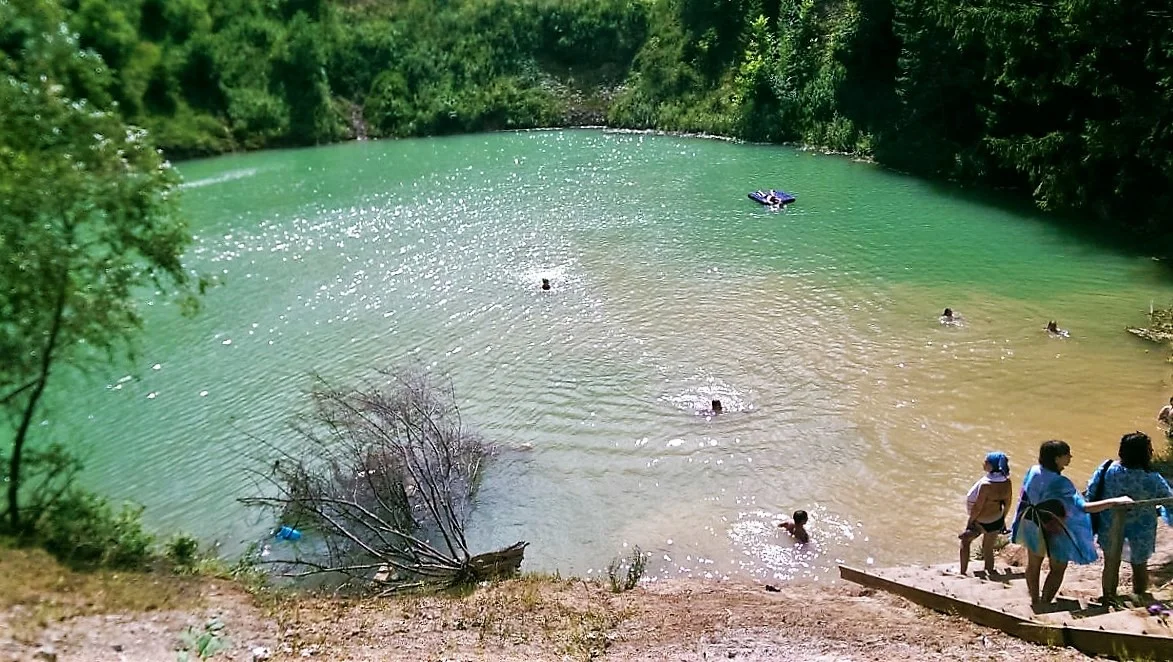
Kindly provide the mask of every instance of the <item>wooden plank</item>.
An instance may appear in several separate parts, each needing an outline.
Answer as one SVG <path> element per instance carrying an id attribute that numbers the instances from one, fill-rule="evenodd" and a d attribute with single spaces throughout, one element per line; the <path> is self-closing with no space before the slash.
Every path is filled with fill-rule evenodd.
<path id="1" fill-rule="evenodd" d="M 1140 633 L 1067 625 L 1053 625 L 1025 619 L 1007 612 L 996 610 L 879 575 L 882 571 L 870 572 L 840 565 L 841 578 L 869 587 L 884 590 L 903 597 L 915 603 L 940 612 L 961 616 L 981 625 L 998 629 L 1027 641 L 1043 645 L 1073 647 L 1089 655 L 1162 660 L 1173 660 L 1173 637 L 1152 630 Z M 1088 625 L 1094 625 L 1095 616 L 1087 619 Z"/>
<path id="2" fill-rule="evenodd" d="M 1173 505 L 1173 497 L 1164 497 L 1155 499 L 1141 500 L 1134 501 L 1126 504 L 1116 504 L 1110 507 L 1113 509 L 1131 509 L 1147 507 L 1154 507 L 1160 505 Z"/>
<path id="3" fill-rule="evenodd" d="M 840 565 L 840 573 L 842 578 L 862 585 L 887 591 L 906 598 L 917 604 L 945 613 L 958 615 L 981 625 L 998 629 L 1028 641 L 1044 645 L 1065 645 L 1060 627 L 1032 622 L 1006 612 L 996 610 L 875 575 L 862 570 Z"/>
<path id="4" fill-rule="evenodd" d="M 1112 525 L 1108 533 L 1108 544 L 1104 550 L 1104 569 L 1102 575 L 1102 594 L 1105 599 L 1115 597 L 1117 593 L 1119 574 L 1123 548 L 1123 533 L 1126 513 L 1120 512 L 1113 517 Z"/>
<path id="5" fill-rule="evenodd" d="M 1135 659 L 1168 660 L 1173 659 L 1173 638 L 1168 637 L 1106 630 L 1102 631 L 1078 627 L 1063 628 L 1066 644 L 1090 655 L 1114 657 L 1120 659 Z"/>

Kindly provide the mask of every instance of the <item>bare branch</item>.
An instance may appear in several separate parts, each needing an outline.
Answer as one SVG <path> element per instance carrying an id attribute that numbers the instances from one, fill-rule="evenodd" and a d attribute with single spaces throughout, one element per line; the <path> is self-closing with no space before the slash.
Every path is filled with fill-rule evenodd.
<path id="1" fill-rule="evenodd" d="M 515 572 L 521 563 L 526 543 L 474 557 L 469 550 L 463 522 L 475 495 L 479 470 L 488 450 L 480 436 L 463 428 L 451 385 L 418 370 L 399 373 L 380 372 L 383 382 L 352 390 L 339 390 L 317 376 L 310 398 L 312 409 L 292 424 L 301 451 L 286 451 L 262 440 L 260 446 L 271 451 L 266 468 L 247 471 L 258 493 L 241 502 L 269 510 L 283 522 L 306 530 L 306 544 L 290 546 L 294 558 L 266 562 L 291 569 L 282 575 L 296 578 L 336 574 L 350 578 L 340 588 L 354 581 L 387 594 L 409 586 L 458 584 Z"/>

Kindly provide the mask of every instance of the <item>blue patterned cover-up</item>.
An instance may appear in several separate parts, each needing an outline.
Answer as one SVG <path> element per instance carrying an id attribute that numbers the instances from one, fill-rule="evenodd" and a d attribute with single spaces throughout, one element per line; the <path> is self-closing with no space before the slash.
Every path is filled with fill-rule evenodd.
<path id="1" fill-rule="evenodd" d="M 1012 531 L 1012 541 L 1023 545 L 1035 556 L 1047 556 L 1056 562 L 1094 563 L 1098 557 L 1093 541 L 1090 517 L 1084 510 L 1084 500 L 1070 479 L 1035 464 L 1027 473 L 1022 486 L 1018 508 Z M 1052 514 L 1057 511 L 1057 505 L 1062 507 L 1063 517 Z"/>
<path id="2" fill-rule="evenodd" d="M 1116 460 L 1102 473 L 1104 485 L 1101 498 L 1105 499 L 1127 495 L 1135 500 L 1141 500 L 1173 497 L 1173 491 L 1160 473 L 1136 468 L 1126 468 Z M 1154 554 L 1158 512 L 1161 511 L 1166 523 L 1173 524 L 1173 518 L 1166 508 L 1135 508 L 1125 512 L 1124 537 L 1129 549 L 1129 562 L 1133 564 L 1144 564 Z M 1097 533 L 1100 547 L 1104 548 L 1114 518 L 1123 512 L 1113 509 L 1101 511 Z M 1087 495 L 1096 494 L 1101 478 L 1098 469 L 1088 483 Z"/>

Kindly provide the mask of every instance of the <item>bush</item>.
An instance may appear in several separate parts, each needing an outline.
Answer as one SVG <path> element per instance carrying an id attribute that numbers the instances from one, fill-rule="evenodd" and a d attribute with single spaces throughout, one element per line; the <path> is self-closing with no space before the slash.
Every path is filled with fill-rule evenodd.
<path id="1" fill-rule="evenodd" d="M 164 549 L 164 556 L 174 565 L 176 572 L 187 572 L 194 571 L 201 560 L 198 540 L 189 534 L 177 534 L 166 543 Z"/>
<path id="2" fill-rule="evenodd" d="M 226 126 L 214 117 L 186 106 L 181 106 L 173 116 L 150 116 L 145 118 L 144 126 L 149 132 L 155 143 L 171 158 L 187 158 L 211 155 L 232 150 L 235 144 Z"/>
<path id="3" fill-rule="evenodd" d="M 639 547 L 635 546 L 627 556 L 620 556 L 613 559 L 608 567 L 608 576 L 612 592 L 619 593 L 634 589 L 642 578 L 647 562 L 647 558 Z"/>
<path id="4" fill-rule="evenodd" d="M 154 537 L 143 529 L 141 518 L 143 510 L 141 506 L 126 504 L 116 512 L 104 498 L 79 489 L 73 489 L 46 511 L 38 527 L 39 540 L 44 548 L 65 564 L 74 566 L 122 569 L 142 569 L 152 560 Z"/>

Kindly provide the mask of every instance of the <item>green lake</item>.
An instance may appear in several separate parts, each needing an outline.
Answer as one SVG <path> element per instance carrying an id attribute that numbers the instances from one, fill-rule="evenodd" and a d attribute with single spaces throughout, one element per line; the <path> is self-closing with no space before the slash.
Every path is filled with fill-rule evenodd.
<path id="1" fill-rule="evenodd" d="M 1154 416 L 1173 388 L 1163 351 L 1125 334 L 1125 323 L 1142 323 L 1149 305 L 1173 302 L 1173 282 L 1165 266 L 1144 255 L 1106 247 L 1024 208 L 850 160 L 786 148 L 671 136 L 567 130 L 353 143 L 312 149 L 244 154 L 180 164 L 184 204 L 197 238 L 186 264 L 225 281 L 206 295 L 203 314 L 187 320 L 166 300 L 148 301 L 147 327 L 136 362 L 69 386 L 55 398 L 45 429 L 86 440 L 88 485 L 145 504 L 149 524 L 162 531 L 188 530 L 231 551 L 264 536 L 273 523 L 240 506 L 261 439 L 291 445 L 290 419 L 305 408 L 312 374 L 355 384 L 381 368 L 415 364 L 450 375 L 466 421 L 499 447 L 487 466 L 468 534 L 478 551 L 530 540 L 525 568 L 581 575 L 596 573 L 629 544 L 652 551 L 651 574 L 829 580 L 837 562 L 888 564 L 952 560 L 964 518 L 964 497 L 988 449 L 1009 452 L 1016 486 L 1045 438 L 1064 438 L 1075 448 L 1070 475 L 1080 487 L 1127 430 L 1156 432 Z M 773 524 L 799 507 L 811 512 L 812 546 L 797 549 Z M 756 205 L 745 193 L 766 186 L 794 192 L 799 201 L 780 213 Z M 937 317 L 947 305 L 962 313 L 963 326 L 943 326 Z M 1042 329 L 1054 317 L 1072 336 L 1052 339 Z M 700 412 L 716 396 L 726 413 L 708 418 Z"/>

